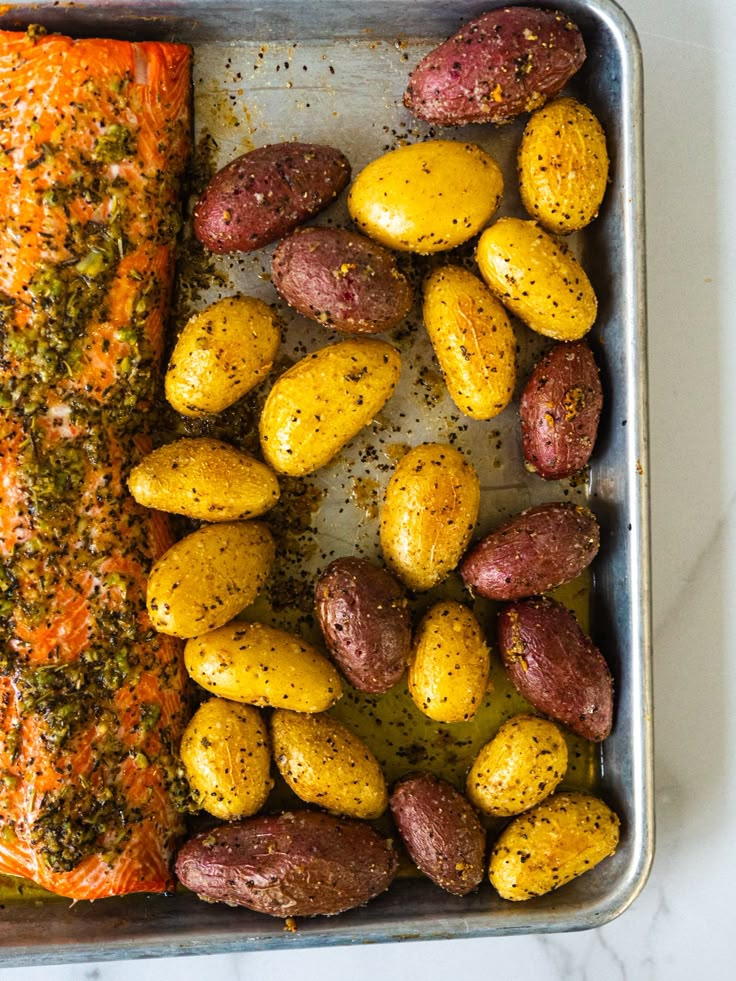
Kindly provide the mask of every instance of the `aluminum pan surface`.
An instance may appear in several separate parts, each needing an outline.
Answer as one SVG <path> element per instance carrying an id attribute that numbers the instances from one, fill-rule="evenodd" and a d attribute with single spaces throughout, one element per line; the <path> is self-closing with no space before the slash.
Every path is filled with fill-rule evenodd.
<path id="1" fill-rule="evenodd" d="M 653 851 L 648 509 L 641 87 L 641 59 L 634 30 L 620 9 L 606 0 L 554 4 L 568 11 L 584 32 L 589 56 L 571 91 L 583 94 L 607 129 L 612 160 L 612 182 L 599 220 L 573 244 L 589 272 L 600 298 L 600 315 L 593 334 L 606 342 L 597 347 L 606 389 L 606 404 L 588 498 L 601 521 L 603 548 L 595 566 L 594 635 L 613 667 L 617 690 L 617 727 L 602 748 L 603 794 L 624 817 L 622 843 L 615 857 L 560 891 L 526 904 L 504 904 L 487 885 L 478 895 L 459 902 L 424 881 L 401 881 L 366 907 L 335 918 L 300 922 L 298 934 L 285 933 L 279 920 L 201 903 L 191 896 L 133 897 L 75 906 L 52 899 L 53 917 L 32 902 L 7 905 L 0 928 L 0 963 L 19 964 L 240 950 L 585 929 L 614 918 L 635 898 L 646 878 Z M 408 70 L 424 50 L 492 3 L 456 0 L 449 15 L 443 0 L 323 0 L 312 5 L 284 0 L 246 4 L 227 2 L 112 3 L 108 1 L 58 9 L 49 4 L 4 8 L 0 24 L 9 28 L 37 21 L 70 34 L 173 38 L 196 44 L 195 91 L 198 127 L 219 128 L 223 158 L 275 139 L 320 139 L 345 148 L 356 170 L 396 139 L 390 129 L 412 138 L 427 132 L 397 106 Z M 483 486 L 494 489 L 484 519 L 555 495 L 542 481 L 520 483 L 518 456 L 494 468 L 492 453 L 478 454 L 479 426 L 472 425 L 458 438 L 477 463 L 484 456 Z M 508 182 L 502 213 L 520 213 L 510 178 L 519 125 L 498 131 L 471 127 L 450 134 L 484 143 L 503 162 Z M 225 64 L 250 66 L 261 41 L 268 41 L 271 71 L 261 85 L 243 83 Z M 234 283 L 267 294 L 259 258 L 250 258 L 228 270 Z M 505 451 L 513 447 L 513 409 L 487 426 L 499 431 Z M 401 397 L 417 419 L 411 440 L 425 438 L 416 399 L 408 389 Z M 441 438 L 453 426 L 451 408 L 439 405 L 440 428 L 427 431 Z M 328 338 L 308 326 L 306 347 L 322 345 Z M 521 357 L 532 358 L 531 343 Z"/>

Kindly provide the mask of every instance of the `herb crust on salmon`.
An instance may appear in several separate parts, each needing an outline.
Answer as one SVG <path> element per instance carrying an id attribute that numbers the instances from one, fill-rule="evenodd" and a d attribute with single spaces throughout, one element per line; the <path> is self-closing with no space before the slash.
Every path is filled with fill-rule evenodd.
<path id="1" fill-rule="evenodd" d="M 175 242 L 180 222 L 180 190 L 190 148 L 190 49 L 182 45 L 68 38 L 32 31 L 0 33 L 0 872 L 22 876 L 66 897 L 84 899 L 171 888 L 173 851 L 184 826 L 176 797 L 184 791 L 177 753 L 186 713 L 185 680 L 180 643 L 153 632 L 146 610 L 146 580 L 151 564 L 173 543 L 166 517 L 137 506 L 126 490 L 127 473 L 149 447 L 147 436 L 163 351 L 164 323 L 172 284 Z"/>

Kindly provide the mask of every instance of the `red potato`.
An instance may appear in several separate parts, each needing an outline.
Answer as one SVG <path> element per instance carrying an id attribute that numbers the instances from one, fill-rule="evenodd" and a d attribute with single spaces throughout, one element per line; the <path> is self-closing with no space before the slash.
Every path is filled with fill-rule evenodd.
<path id="1" fill-rule="evenodd" d="M 362 692 L 384 693 L 396 684 L 404 674 L 411 651 L 411 621 L 405 592 L 396 579 L 387 571 L 360 557 L 342 557 L 331 562 L 318 579 L 315 589 L 315 604 L 317 616 L 329 652 L 351 685 Z"/>
<path id="2" fill-rule="evenodd" d="M 384 839 L 366 823 L 313 811 L 297 811 L 274 816 L 261 816 L 220 826 L 195 836 L 181 848 L 176 861 L 176 873 L 183 885 L 207 901 L 245 907 L 277 917 L 333 915 L 363 904 L 388 888 L 398 869 L 398 857 L 390 841 Z"/>
<path id="3" fill-rule="evenodd" d="M 388 249 L 353 231 L 341 228 L 312 227 L 299 230 L 282 241 L 274 252 L 272 263 L 272 281 L 277 290 L 288 303 L 306 317 L 344 333 L 377 333 L 394 328 L 405 318 L 412 306 L 413 292 L 408 280 L 399 270 L 393 255 Z"/>
<path id="4" fill-rule="evenodd" d="M 465 797 L 447 782 L 429 773 L 409 774 L 398 781 L 393 790 L 390 801 L 391 812 L 400 834 L 412 859 L 420 870 L 442 888 L 456 896 L 464 896 L 476 889 L 482 880 L 485 870 L 484 861 L 486 834 L 474 809 Z"/>
<path id="5" fill-rule="evenodd" d="M 465 583 L 477 594 L 493 600 L 513 600 L 545 592 L 573 579 L 590 564 L 599 550 L 600 532 L 596 518 L 588 508 L 568 503 L 546 503 L 519 513 L 487 535 L 468 552 L 459 566 L 459 571 Z"/>
<path id="6" fill-rule="evenodd" d="M 581 737 L 597 742 L 604 740 L 610 734 L 613 718 L 613 680 L 606 661 L 591 640 L 580 628 L 572 613 L 562 605 L 548 598 L 537 597 L 510 604 L 501 611 L 498 620 L 498 637 L 499 649 L 509 678 L 516 689 L 538 711 L 563 724 Z"/>
<path id="7" fill-rule="evenodd" d="M 548 481 L 570 477 L 586 466 L 594 449 L 603 402 L 603 395 L 599 371 L 592 352 L 585 340 L 572 343 L 561 343 L 554 345 L 535 367 L 523 391 L 520 403 L 522 449 L 526 467 Z"/>
<path id="8" fill-rule="evenodd" d="M 194 229 L 196 237 L 211 251 L 216 253 L 251 252 L 283 237 L 325 208 L 350 181 L 351 169 L 347 158 L 337 149 L 327 146 L 294 142 L 263 146 L 236 158 L 215 174 L 194 208 Z"/>
<path id="9" fill-rule="evenodd" d="M 559 92 L 584 61 L 586 52 L 580 30 L 563 12 L 527 7 L 506 7 L 490 11 L 463 26 L 457 33 L 426 55 L 413 71 L 404 98 L 404 104 L 416 117 L 435 124 L 451 126 L 473 123 L 506 123 L 521 113 L 533 111 Z"/>

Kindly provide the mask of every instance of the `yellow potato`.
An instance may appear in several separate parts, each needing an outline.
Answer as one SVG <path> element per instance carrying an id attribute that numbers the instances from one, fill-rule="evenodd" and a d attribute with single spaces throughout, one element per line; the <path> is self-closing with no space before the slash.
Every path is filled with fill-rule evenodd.
<path id="1" fill-rule="evenodd" d="M 457 565 L 470 539 L 477 520 L 480 500 L 480 485 L 476 471 L 457 449 L 446 444 L 426 443 L 414 448 L 400 460 L 387 486 L 380 519 L 380 540 L 384 558 L 388 566 L 409 588 L 419 591 L 427 590 L 443 580 Z"/>
<path id="2" fill-rule="evenodd" d="M 246 453 L 218 440 L 203 437 L 181 439 L 157 449 L 148 455 L 131 471 L 128 486 L 136 501 L 146 507 L 210 522 L 233 520 L 260 516 L 278 501 L 280 491 L 277 479 L 270 469 Z"/>
<path id="3" fill-rule="evenodd" d="M 327 714 L 308 715 L 276 708 L 271 718 L 271 732 L 274 760 L 286 782 L 301 800 L 321 807 L 330 812 L 355 818 L 370 819 L 379 817 L 388 806 L 388 790 L 380 765 L 368 747 L 346 727 Z"/>
<path id="4" fill-rule="evenodd" d="M 436 603 L 422 619 L 415 636 L 409 668 L 408 685 L 410 693 L 417 707 L 432 720 L 446 723 L 470 720 L 475 714 L 487 690 L 490 666 L 489 650 L 477 620 L 467 607 L 454 601 Z"/>
<path id="5" fill-rule="evenodd" d="M 261 706 L 288 707 L 300 712 L 320 712 L 330 707 L 342 694 L 340 676 L 332 663 L 317 650 L 293 634 L 259 623 L 234 622 L 186 642 L 184 654 L 185 664 L 192 679 L 209 691 L 231 700 Z"/>
<path id="6" fill-rule="evenodd" d="M 269 574 L 274 557 L 274 542 L 266 525 L 259 522 L 225 522 L 202 527 L 175 544 L 156 562 L 149 576 L 147 595 L 147 607 L 152 624 L 158 632 L 183 638 L 191 638 L 215 629 L 226 623 L 255 599 Z"/>
<path id="7" fill-rule="evenodd" d="M 507 217 L 500 219 L 483 233 L 478 243 L 476 257 L 483 279 L 506 307 L 536 332 L 560 341 L 579 340 L 593 326 L 597 311 L 597 299 L 587 275 L 565 245 L 546 233 L 536 222 Z"/>
<path id="8" fill-rule="evenodd" d="M 357 176 L 349 191 L 348 208 L 355 225 L 370 237 L 391 249 L 427 254 L 452 249 L 476 235 L 488 222 L 497 209 L 503 190 L 503 176 L 495 160 L 477 145 L 439 139 L 401 147 L 387 153 L 368 164 Z"/>
<path id="9" fill-rule="evenodd" d="M 482 812 L 495 816 L 504 817 L 516 815 L 536 805 L 554 792 L 566 773 L 568 761 L 567 745 L 560 729 L 552 722 L 530 714 L 519 714 L 510 719 L 500 727 L 495 737 L 480 750 L 472 764 L 466 780 L 466 793 L 471 802 Z"/>
<path id="10" fill-rule="evenodd" d="M 196 417 L 220 412 L 235 402 L 262 381 L 271 370 L 280 342 L 279 328 L 271 310 L 263 301 L 252 297 L 236 296 L 220 300 L 192 317 L 183 328 L 170 359 L 165 379 L 166 397 L 174 409 L 183 415 Z"/>
<path id="11" fill-rule="evenodd" d="M 290 476 L 304 476 L 324 466 L 362 429 L 372 421 L 394 392 L 400 373 L 401 364 L 399 352 L 385 341 L 373 338 L 356 338 L 333 344 L 304 357 L 277 379 L 267 398 L 260 420 L 260 438 L 263 455 L 273 469 Z"/>
<path id="12" fill-rule="evenodd" d="M 533 113 L 526 125 L 518 152 L 517 161 L 521 199 L 526 211 L 550 232 L 565 234 L 584 228 L 597 216 L 607 185 L 609 162 L 604 131 L 599 121 L 589 108 L 573 98 L 559 98 Z"/>
<path id="13" fill-rule="evenodd" d="M 506 310 L 482 281 L 465 269 L 457 266 L 445 266 L 434 270 L 425 280 L 423 312 L 424 322 L 445 379 L 451 397 L 462 413 L 476 419 L 489 419 L 499 414 L 508 404 L 512 397 L 516 374 L 516 339 Z"/>
<path id="14" fill-rule="evenodd" d="M 273 784 L 270 772 L 270 747 L 266 725 L 257 709 L 220 698 L 213 698 L 201 705 L 188 724 L 181 740 L 180 754 L 192 796 L 197 804 L 210 814 L 222 820 L 233 820 L 254 815 L 265 803 Z"/>
<path id="15" fill-rule="evenodd" d="M 513 820 L 503 831 L 493 847 L 489 867 L 489 879 L 503 899 L 522 900 L 548 893 L 594 867 L 605 858 L 614 853 L 619 840 L 619 818 L 604 802 L 588 794 L 565 792 L 554 795 Z"/>

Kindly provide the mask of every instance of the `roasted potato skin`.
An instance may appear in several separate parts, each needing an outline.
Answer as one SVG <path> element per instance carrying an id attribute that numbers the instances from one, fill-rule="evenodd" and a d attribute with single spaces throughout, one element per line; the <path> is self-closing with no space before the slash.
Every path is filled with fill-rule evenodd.
<path id="1" fill-rule="evenodd" d="M 322 210 L 337 197 L 350 180 L 351 170 L 348 160 L 338 149 L 324 145 L 289 142 L 263 146 L 240 156 L 229 163 L 216 173 L 195 206 L 193 218 L 195 235 L 209 250 L 216 253 L 251 252 L 283 237 Z"/>
<path id="2" fill-rule="evenodd" d="M 595 446 L 603 403 L 603 394 L 599 371 L 592 351 L 585 341 L 556 344 L 535 366 L 523 390 L 520 401 L 522 451 L 527 468 L 547 480 L 557 480 L 573 476 L 588 464 Z"/>
<path id="3" fill-rule="evenodd" d="M 566 502 L 550 502 L 530 508 L 514 516 L 484 537 L 464 556 L 458 570 L 465 583 L 475 593 L 492 600 L 514 600 L 548 591 L 575 578 L 591 563 L 599 550 L 600 530 L 596 518 L 588 508 Z"/>
<path id="4" fill-rule="evenodd" d="M 480 279 L 462 267 L 449 265 L 435 269 L 424 281 L 423 319 L 451 397 L 461 412 L 474 419 L 490 419 L 502 412 L 512 399 L 516 376 L 516 340 L 510 320 L 503 306 Z"/>
<path id="5" fill-rule="evenodd" d="M 455 126 L 473 123 L 506 123 L 521 113 L 532 111 L 559 92 L 572 75 L 581 67 L 586 55 L 583 39 L 576 25 L 562 12 L 522 7 L 508 7 L 490 11 L 467 23 L 453 36 L 426 55 L 413 71 L 403 100 L 405 105 L 418 118 L 444 126 Z"/>
<path id="6" fill-rule="evenodd" d="M 485 873 L 485 852 L 486 834 L 473 807 L 452 785 L 428 772 L 406 775 L 394 785 L 390 800 L 391 813 L 400 835 L 412 859 L 419 869 L 440 887 L 456 896 L 464 896 L 478 888 Z"/>
<path id="7" fill-rule="evenodd" d="M 603 741 L 610 734 L 613 720 L 613 679 L 605 659 L 589 637 L 580 628 L 572 613 L 560 603 L 544 596 L 507 604 L 498 617 L 498 646 L 507 674 L 517 690 L 536 710 L 561 723 L 580 736 L 595 742 Z"/>
<path id="8" fill-rule="evenodd" d="M 488 223 L 498 207 L 503 190 L 503 175 L 495 159 L 477 145 L 438 139 L 399 147 L 370 162 L 355 178 L 348 194 L 348 208 L 353 222 L 362 232 L 386 247 L 397 251 L 430 254 L 452 249 L 473 237 Z"/>
<path id="9" fill-rule="evenodd" d="M 361 557 L 350 556 L 337 559 L 330 563 L 318 578 L 315 588 L 315 607 L 318 621 L 330 654 L 351 685 L 361 691 L 380 694 L 389 690 L 400 680 L 406 670 L 411 650 L 411 620 L 404 589 L 388 571 Z"/>
<path id="10" fill-rule="evenodd" d="M 274 541 L 267 526 L 259 521 L 223 522 L 204 526 L 177 542 L 154 564 L 149 577 L 147 593 L 147 606 L 152 625 L 161 633 L 183 638 L 191 638 L 223 626 L 256 598 L 268 576 L 275 556 Z"/>
<path id="11" fill-rule="evenodd" d="M 185 646 L 184 659 L 188 674 L 203 688 L 226 699 L 266 707 L 288 707 L 300 712 L 322 712 L 331 706 L 342 694 L 342 684 L 337 670 L 323 654 L 296 635 L 265 624 L 236 621 L 188 641 Z"/>
<path id="12" fill-rule="evenodd" d="M 128 482 L 131 493 L 138 503 L 147 507 L 203 521 L 216 522 L 258 517 L 275 505 L 280 495 L 278 480 L 270 469 L 258 460 L 226 443 L 206 437 L 181 438 L 155 449 L 131 470 Z"/>
<path id="13" fill-rule="evenodd" d="M 264 380 L 271 370 L 280 345 L 280 331 L 271 309 L 262 301 L 254 297 L 234 296 L 217 301 L 189 319 L 180 333 L 169 361 L 165 378 L 166 397 L 173 408 L 182 415 L 198 418 L 223 411 Z"/>
<path id="14" fill-rule="evenodd" d="M 445 723 L 467 721 L 475 715 L 487 690 L 490 666 L 490 655 L 481 627 L 469 608 L 455 601 L 443 601 L 433 605 L 422 619 L 416 631 L 409 668 L 408 685 L 412 699 L 420 710 L 431 719 Z"/>
<path id="15" fill-rule="evenodd" d="M 471 803 L 481 812 L 496 817 L 514 816 L 534 806 L 552 794 L 564 778 L 568 763 L 567 745 L 560 729 L 550 721 L 531 714 L 518 714 L 503 724 L 491 741 L 481 748 L 470 768 L 466 782 L 466 794 Z"/>
<path id="16" fill-rule="evenodd" d="M 563 235 L 583 229 L 597 217 L 607 186 L 609 162 L 604 131 L 596 116 L 588 107 L 572 98 L 559 98 L 533 113 L 525 128 L 517 155 L 517 166 L 521 199 L 527 213 L 550 232 Z"/>
<path id="17" fill-rule="evenodd" d="M 379 763 L 365 743 L 345 726 L 327 713 L 307 714 L 276 708 L 270 721 L 274 760 L 285 781 L 301 800 L 321 807 L 330 812 L 354 818 L 373 819 L 380 817 L 388 807 L 388 789 Z"/>
<path id="18" fill-rule="evenodd" d="M 176 862 L 176 874 L 184 886 L 209 902 L 223 902 L 279 917 L 333 915 L 364 904 L 388 888 L 398 870 L 398 856 L 390 841 L 383 838 L 366 823 L 337 817 L 316 811 L 295 811 L 273 816 L 258 816 L 239 822 L 222 825 L 193 837 L 179 851 Z"/>
<path id="19" fill-rule="evenodd" d="M 412 307 L 413 291 L 406 277 L 399 269 L 392 253 L 377 243 L 349 229 L 322 227 L 310 227 L 298 230 L 280 242 L 274 253 L 272 261 L 272 281 L 281 296 L 289 305 L 308 318 L 343 333 L 354 334 L 372 334 L 390 330 L 402 322 Z"/>
<path id="20" fill-rule="evenodd" d="M 597 314 L 597 298 L 586 273 L 565 244 L 549 235 L 535 222 L 504 216 L 483 232 L 477 245 L 476 257 L 482 277 L 492 291 L 508 309 L 536 332 L 559 341 L 575 341 L 583 337 L 592 327 Z"/>
<path id="21" fill-rule="evenodd" d="M 270 775 L 271 753 L 267 727 L 257 708 L 214 697 L 200 705 L 185 729 L 180 746 L 180 755 L 192 796 L 200 807 L 216 818 L 229 821 L 254 815 L 264 805 L 273 786 L 273 780 Z"/>
<path id="22" fill-rule="evenodd" d="M 513 820 L 500 835 L 492 850 L 489 866 L 490 882 L 504 899 L 515 901 L 543 895 L 561 886 L 594 867 L 615 852 L 619 839 L 619 818 L 605 802 L 589 794 L 561 791 Z"/>
<path id="23" fill-rule="evenodd" d="M 409 451 L 399 462 L 387 486 L 380 518 L 380 542 L 384 558 L 389 568 L 410 590 L 425 591 L 440 583 L 457 565 L 469 541 L 477 521 L 480 498 L 480 483 L 475 469 L 458 450 L 448 444 L 424 443 Z"/>
<path id="24" fill-rule="evenodd" d="M 401 370 L 401 360 L 397 349 L 381 339 L 364 337 L 349 339 L 330 345 L 304 357 L 277 379 L 268 395 L 261 414 L 259 427 L 261 447 L 265 460 L 275 471 L 291 476 L 304 476 L 328 464 L 358 432 L 372 421 L 394 392 Z"/>

